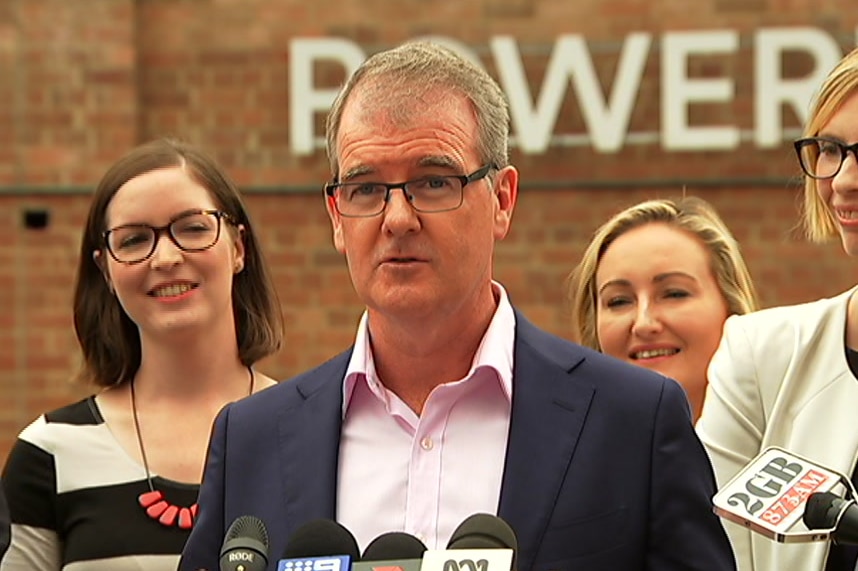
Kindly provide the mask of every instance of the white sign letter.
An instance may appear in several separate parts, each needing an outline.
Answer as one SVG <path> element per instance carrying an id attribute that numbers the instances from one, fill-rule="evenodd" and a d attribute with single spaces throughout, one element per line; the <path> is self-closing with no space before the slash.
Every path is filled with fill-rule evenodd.
<path id="1" fill-rule="evenodd" d="M 759 30 L 755 38 L 755 82 L 754 105 L 756 122 L 754 136 L 756 144 L 761 147 L 775 147 L 783 141 L 782 105 L 789 103 L 803 124 L 808 118 L 810 102 L 826 76 L 842 56 L 839 46 L 826 32 L 815 28 L 776 28 Z M 801 78 L 787 80 L 781 77 L 782 55 L 786 51 L 801 51 L 809 54 L 815 62 L 811 73 Z"/>
<path id="2" fill-rule="evenodd" d="M 648 33 L 632 33 L 623 46 L 612 91 L 607 105 L 585 41 L 580 35 L 565 35 L 559 37 L 550 59 L 535 107 L 527 86 L 527 81 L 518 50 L 513 39 L 509 37 L 494 37 L 491 44 L 501 84 L 509 99 L 512 125 L 522 151 L 526 153 L 542 153 L 548 148 L 566 90 L 567 81 L 571 78 L 586 126 L 596 149 L 603 152 L 616 152 L 622 146 L 643 73 L 651 39 Z"/>
<path id="3" fill-rule="evenodd" d="M 356 45 L 348 40 L 335 38 L 297 38 L 290 41 L 289 118 L 290 144 L 293 154 L 300 156 L 312 154 L 314 150 L 314 114 L 320 111 L 327 112 L 340 89 L 314 89 L 313 62 L 325 58 L 343 63 L 347 77 L 351 75 L 366 57 L 363 51 Z"/>
<path id="4" fill-rule="evenodd" d="M 671 32 L 665 34 L 662 43 L 662 60 L 661 117 L 663 137 L 662 144 L 665 149 L 676 150 L 733 149 L 740 143 L 740 131 L 734 126 L 692 127 L 688 125 L 688 104 L 699 102 L 729 102 L 734 94 L 734 82 L 730 79 L 689 79 L 687 75 L 687 62 L 690 54 L 711 54 L 737 51 L 740 37 L 735 30 L 705 32 Z"/>

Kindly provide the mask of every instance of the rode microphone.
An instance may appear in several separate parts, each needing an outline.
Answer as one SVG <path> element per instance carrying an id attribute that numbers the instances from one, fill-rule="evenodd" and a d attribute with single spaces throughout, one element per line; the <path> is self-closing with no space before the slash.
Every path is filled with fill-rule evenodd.
<path id="1" fill-rule="evenodd" d="M 771 447 L 765 449 L 731 480 L 719 490 L 713 498 L 714 513 L 725 519 L 742 525 L 753 531 L 778 542 L 810 542 L 830 539 L 833 529 L 814 529 L 802 519 L 806 512 L 808 498 L 815 493 L 827 492 L 841 484 L 851 496 L 855 497 L 855 490 L 850 480 L 842 474 L 778 447 Z"/>
<path id="2" fill-rule="evenodd" d="M 479 513 L 468 517 L 454 530 L 446 550 L 429 550 L 424 554 L 422 571 L 510 571 L 515 568 L 515 558 L 517 550 L 517 541 L 514 531 L 504 520 L 491 514 Z"/>
<path id="3" fill-rule="evenodd" d="M 356 540 L 350 531 L 340 524 L 334 521 L 326 519 L 317 519 L 309 522 L 298 528 L 292 536 L 284 551 L 282 559 L 278 562 L 277 571 L 349 571 L 352 562 L 359 559 L 360 553 Z"/>
<path id="4" fill-rule="evenodd" d="M 267 568 L 269 542 L 266 528 L 263 521 L 257 517 L 245 515 L 235 519 L 228 529 L 221 549 L 219 563 L 220 571 L 263 571 Z"/>
<path id="5" fill-rule="evenodd" d="M 807 506 L 802 520 L 810 530 L 824 530 L 830 533 L 832 538 L 836 543 L 843 544 L 858 545 L 858 507 L 855 500 L 844 499 L 831 492 L 812 493 L 807 500 Z"/>
<path id="6" fill-rule="evenodd" d="M 427 549 L 423 542 L 411 534 L 400 532 L 388 532 L 377 537 L 366 547 L 359 563 L 355 563 L 352 567 L 352 571 L 420 571 L 422 564 L 422 557 Z"/>

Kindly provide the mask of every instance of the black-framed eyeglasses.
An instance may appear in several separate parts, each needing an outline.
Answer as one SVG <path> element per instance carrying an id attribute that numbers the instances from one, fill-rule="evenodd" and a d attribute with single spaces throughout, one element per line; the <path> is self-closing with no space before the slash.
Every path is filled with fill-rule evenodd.
<path id="1" fill-rule="evenodd" d="M 119 263 L 132 264 L 143 262 L 153 254 L 162 234 L 166 233 L 172 242 L 180 249 L 187 252 L 199 252 L 210 248 L 216 244 L 219 238 L 222 220 L 234 225 L 234 221 L 227 213 L 217 210 L 196 210 L 183 213 L 172 220 L 167 225 L 159 227 L 143 224 L 132 224 L 119 226 L 103 232 L 104 243 L 111 257 Z"/>
<path id="2" fill-rule="evenodd" d="M 371 217 L 382 213 L 390 198 L 391 190 L 402 189 L 406 198 L 414 210 L 424 213 L 434 213 L 455 210 L 463 204 L 463 190 L 466 185 L 484 178 L 492 169 L 497 168 L 492 164 L 487 164 L 468 175 L 435 175 L 398 183 L 360 182 L 329 183 L 325 185 L 325 193 L 334 199 L 335 205 L 339 214 L 345 217 Z"/>
<path id="3" fill-rule="evenodd" d="M 858 143 L 848 145 L 836 139 L 827 137 L 812 137 L 795 140 L 794 145 L 802 170 L 810 177 L 817 180 L 832 178 L 838 174 L 849 152 L 851 152 L 858 162 Z"/>

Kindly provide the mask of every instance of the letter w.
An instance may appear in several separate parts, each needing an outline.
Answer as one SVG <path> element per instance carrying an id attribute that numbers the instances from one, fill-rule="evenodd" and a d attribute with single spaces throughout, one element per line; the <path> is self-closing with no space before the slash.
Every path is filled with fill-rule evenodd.
<path id="1" fill-rule="evenodd" d="M 586 126 L 594 147 L 601 152 L 616 152 L 622 147 L 648 55 L 651 38 L 649 33 L 631 33 L 624 42 L 611 94 L 607 105 L 584 38 L 579 35 L 565 35 L 559 36 L 548 65 L 537 103 L 534 107 L 520 55 L 514 39 L 508 35 L 492 38 L 491 47 L 501 83 L 510 103 L 511 120 L 519 146 L 524 153 L 543 153 L 549 144 L 565 94 L 567 80 L 571 78 Z"/>

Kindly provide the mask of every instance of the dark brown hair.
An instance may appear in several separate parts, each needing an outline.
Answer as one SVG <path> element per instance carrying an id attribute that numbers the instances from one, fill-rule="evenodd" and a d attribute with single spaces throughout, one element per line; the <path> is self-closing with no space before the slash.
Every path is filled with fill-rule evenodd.
<path id="1" fill-rule="evenodd" d="M 177 140 L 161 139 L 134 148 L 109 168 L 97 186 L 90 207 L 81 243 L 74 294 L 74 326 L 84 359 L 80 380 L 104 387 L 130 380 L 136 373 L 141 363 L 141 344 L 137 326 L 123 310 L 117 298 L 113 295 L 93 254 L 98 250 L 104 251 L 103 233 L 105 229 L 107 209 L 118 189 L 131 179 L 154 170 L 173 167 L 184 167 L 191 178 L 208 190 L 217 207 L 227 213 L 236 224 L 244 227 L 245 260 L 243 270 L 234 276 L 232 290 L 233 308 L 239 356 L 242 363 L 248 366 L 278 350 L 281 344 L 283 331 L 282 315 L 276 293 L 246 210 L 236 187 L 214 160 L 198 148 Z"/>

